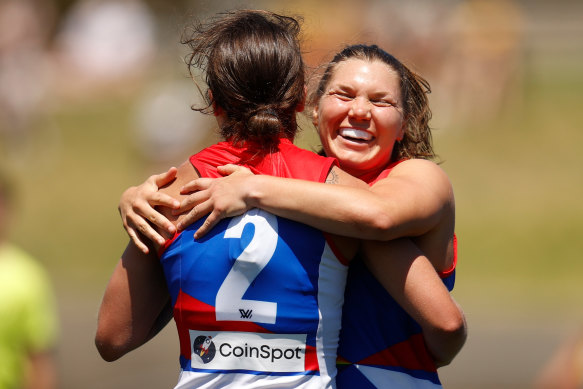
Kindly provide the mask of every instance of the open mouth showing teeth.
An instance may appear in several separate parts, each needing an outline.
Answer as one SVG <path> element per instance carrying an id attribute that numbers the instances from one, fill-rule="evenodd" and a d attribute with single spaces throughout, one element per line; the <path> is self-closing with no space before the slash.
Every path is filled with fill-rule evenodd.
<path id="1" fill-rule="evenodd" d="M 370 141 L 372 138 L 372 134 L 368 133 L 368 132 L 352 128 L 342 128 L 344 129 L 340 129 L 339 134 L 344 138 L 354 141 Z"/>

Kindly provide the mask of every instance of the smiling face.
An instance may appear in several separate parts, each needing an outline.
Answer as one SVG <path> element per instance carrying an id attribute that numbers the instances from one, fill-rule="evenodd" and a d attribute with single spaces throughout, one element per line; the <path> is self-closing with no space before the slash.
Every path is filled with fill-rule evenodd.
<path id="1" fill-rule="evenodd" d="M 323 94 L 313 112 L 314 123 L 318 128 L 324 150 L 328 156 L 336 157 L 342 169 L 358 177 L 366 173 L 383 169 L 390 161 L 395 141 L 402 139 L 405 125 L 401 99 L 400 81 L 398 73 L 385 63 L 377 60 L 370 61 L 353 58 L 337 63 Z"/>

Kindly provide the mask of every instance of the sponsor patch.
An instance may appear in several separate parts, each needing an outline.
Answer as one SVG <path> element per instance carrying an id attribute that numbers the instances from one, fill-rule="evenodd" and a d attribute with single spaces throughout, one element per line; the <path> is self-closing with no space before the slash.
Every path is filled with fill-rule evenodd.
<path id="1" fill-rule="evenodd" d="M 265 372 L 274 372 L 291 373 L 304 372 L 306 368 L 306 334 L 274 334 L 239 332 L 220 332 L 189 330 L 191 345 L 191 368 L 219 370 L 247 370 Z"/>

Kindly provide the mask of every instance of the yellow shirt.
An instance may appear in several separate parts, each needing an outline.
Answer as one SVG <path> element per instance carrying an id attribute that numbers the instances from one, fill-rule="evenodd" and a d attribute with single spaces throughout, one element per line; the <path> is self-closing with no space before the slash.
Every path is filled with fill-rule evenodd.
<path id="1" fill-rule="evenodd" d="M 0 389 L 20 387 L 28 355 L 49 350 L 55 345 L 57 332 L 57 319 L 54 295 L 47 275 L 41 265 L 23 251 L 11 245 L 1 243 L 0 248 Z"/>

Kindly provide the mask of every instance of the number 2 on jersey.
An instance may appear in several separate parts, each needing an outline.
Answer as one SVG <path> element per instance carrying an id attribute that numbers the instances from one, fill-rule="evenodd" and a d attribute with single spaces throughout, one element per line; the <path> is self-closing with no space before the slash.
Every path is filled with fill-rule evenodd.
<path id="1" fill-rule="evenodd" d="M 277 316 L 277 303 L 253 300 L 244 300 L 243 296 L 255 279 L 272 258 L 276 249 L 278 238 L 278 228 L 277 219 L 274 215 L 258 209 L 252 209 L 246 213 L 231 220 L 224 236 L 226 240 L 230 238 L 241 239 L 245 225 L 252 223 L 254 227 L 254 233 L 252 239 L 237 259 L 218 291 L 215 302 L 216 314 L 216 320 L 245 321 L 274 324 Z"/>

